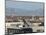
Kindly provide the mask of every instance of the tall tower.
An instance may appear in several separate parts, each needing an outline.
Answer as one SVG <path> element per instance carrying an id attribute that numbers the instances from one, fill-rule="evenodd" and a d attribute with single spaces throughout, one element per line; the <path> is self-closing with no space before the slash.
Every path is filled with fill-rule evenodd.
<path id="1" fill-rule="evenodd" d="M 34 19 L 35 15 L 33 15 L 32 18 L 33 21 Z"/>

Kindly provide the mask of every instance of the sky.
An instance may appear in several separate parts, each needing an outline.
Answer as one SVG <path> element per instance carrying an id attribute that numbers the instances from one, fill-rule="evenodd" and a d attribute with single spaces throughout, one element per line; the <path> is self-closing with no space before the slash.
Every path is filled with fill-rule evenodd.
<path id="1" fill-rule="evenodd" d="M 5 12 L 7 17 L 7 15 L 9 15 L 22 16 L 43 16 L 43 11 L 44 13 L 43 8 L 44 10 L 43 6 L 43 3 L 37 2 L 33 3 L 35 2 L 24 2 L 20 1 L 22 2 L 18 1 L 6 1 L 6 12 Z"/>

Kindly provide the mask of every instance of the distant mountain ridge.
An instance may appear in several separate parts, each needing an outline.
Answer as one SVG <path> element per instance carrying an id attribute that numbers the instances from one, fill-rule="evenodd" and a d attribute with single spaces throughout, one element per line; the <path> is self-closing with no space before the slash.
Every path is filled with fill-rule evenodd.
<path id="1" fill-rule="evenodd" d="M 13 15 L 20 16 L 34 16 L 32 15 L 37 16 L 43 16 L 44 14 L 42 9 L 40 9 L 33 11 L 24 11 L 19 9 L 18 11 L 15 11 L 15 8 L 13 11 L 8 9 L 6 11 L 6 15 L 11 15 L 15 16 Z M 21 12 L 18 12 L 19 11 Z M 22 11 L 23 11 L 23 12 L 22 13 Z"/>

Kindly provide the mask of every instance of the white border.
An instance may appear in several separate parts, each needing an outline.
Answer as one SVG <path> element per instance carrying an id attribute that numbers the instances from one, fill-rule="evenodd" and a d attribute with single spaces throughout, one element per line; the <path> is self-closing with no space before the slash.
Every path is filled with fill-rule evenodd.
<path id="1" fill-rule="evenodd" d="M 5 35 L 5 0 L 0 0 L 0 35 Z M 43 2 L 46 3 L 46 1 L 45 0 L 17 0 L 17 1 L 32 1 L 32 2 Z M 44 33 L 21 34 L 21 35 L 46 35 L 46 30 L 45 31 Z M 44 12 L 45 13 L 45 19 L 46 19 L 46 12 Z M 46 27 L 46 20 L 45 20 L 45 27 Z M 15 1 L 15 0 L 12 1 Z M 45 5 L 46 6 L 46 4 Z M 45 8 L 46 9 L 46 7 Z M 46 10 L 45 11 L 46 11 Z M 45 29 L 46 29 L 46 28 Z M 17 34 L 16 35 L 17 35 Z"/>
<path id="2" fill-rule="evenodd" d="M 4 0 L 0 0 L 0 35 L 4 35 L 5 31 L 5 26 L 4 28 L 5 24 L 4 19 L 6 18 L 4 18 L 5 14 L 4 7 L 5 9 L 4 5 L 4 3 L 5 5 Z"/>

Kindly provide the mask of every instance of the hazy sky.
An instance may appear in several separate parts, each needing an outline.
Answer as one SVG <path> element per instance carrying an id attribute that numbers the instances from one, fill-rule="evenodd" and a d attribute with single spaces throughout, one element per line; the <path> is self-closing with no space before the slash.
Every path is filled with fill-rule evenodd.
<path id="1" fill-rule="evenodd" d="M 6 15 L 10 15 L 23 16 L 34 16 L 32 15 L 37 16 L 43 16 L 43 3 L 38 2 L 40 3 L 27 2 L 21 2 L 13 1 L 15 2 L 11 1 L 6 1 Z"/>

